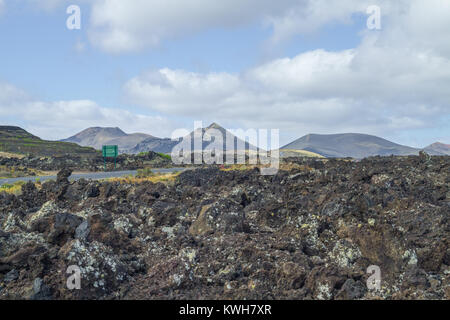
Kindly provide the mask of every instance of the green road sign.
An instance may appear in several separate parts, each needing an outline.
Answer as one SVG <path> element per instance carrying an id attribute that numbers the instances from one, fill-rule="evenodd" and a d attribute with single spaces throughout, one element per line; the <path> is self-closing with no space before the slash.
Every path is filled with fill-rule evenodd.
<path id="1" fill-rule="evenodd" d="M 106 145 L 102 147 L 103 157 L 109 157 L 114 158 L 118 156 L 118 146 L 116 145 Z"/>
<path id="2" fill-rule="evenodd" d="M 104 169 L 106 172 L 106 158 L 114 158 L 114 169 L 116 169 L 116 159 L 118 155 L 118 146 L 116 145 L 106 145 L 102 147 L 102 152 L 104 159 Z"/>

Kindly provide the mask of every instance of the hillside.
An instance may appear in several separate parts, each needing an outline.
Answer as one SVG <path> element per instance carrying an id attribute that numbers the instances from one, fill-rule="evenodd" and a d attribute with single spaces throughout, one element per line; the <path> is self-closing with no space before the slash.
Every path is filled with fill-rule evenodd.
<path id="1" fill-rule="evenodd" d="M 360 159 L 366 157 L 380 155 L 380 156 L 399 155 L 415 155 L 419 153 L 420 149 L 418 149 L 394 143 L 382 138 L 365 134 L 345 133 L 347 134 L 335 134 L 327 135 L 311 134 L 304 136 L 285 146 L 282 149 L 304 150 L 316 153 L 326 157 L 338 158 L 349 157 Z"/>
<path id="2" fill-rule="evenodd" d="M 178 144 L 178 141 L 173 141 L 169 138 L 165 138 L 149 137 L 136 145 L 132 148 L 128 150 L 129 153 L 134 154 L 139 154 L 137 153 L 152 151 L 162 153 L 170 154 L 174 146 Z"/>
<path id="3" fill-rule="evenodd" d="M 112 128 L 108 127 L 104 128 L 100 127 L 91 127 L 80 132 L 75 135 L 60 141 L 77 143 L 79 145 L 92 147 L 98 150 L 102 149 L 103 145 L 119 145 L 119 152 L 123 153 L 134 147 L 147 138 L 155 138 L 150 135 L 141 133 L 127 134 L 119 128 Z"/>
<path id="4" fill-rule="evenodd" d="M 222 143 L 222 150 L 229 152 L 240 150 L 245 149 L 243 150 L 248 150 L 251 148 L 257 151 L 257 147 L 252 145 L 247 142 L 242 140 L 234 135 L 232 133 L 216 123 L 212 123 L 212 124 L 205 128 L 197 129 L 189 134 L 192 142 L 192 150 L 196 150 L 194 147 L 194 135 L 196 134 L 200 135 L 201 133 L 203 136 L 209 131 L 207 130 L 213 129 L 219 131 L 222 135 L 223 138 Z M 202 146 L 202 150 L 204 150 L 211 144 L 215 142 L 211 137 L 212 141 L 203 141 Z M 226 138 L 227 136 L 232 138 L 233 142 L 233 146 L 226 146 Z"/>
<path id="5" fill-rule="evenodd" d="M 450 155 L 450 145 L 438 142 L 436 142 L 424 148 L 424 151 L 432 155 Z"/>
<path id="6" fill-rule="evenodd" d="M 82 147 L 74 143 L 55 141 L 51 141 L 43 140 L 38 137 L 31 134 L 20 127 L 12 126 L 0 126 L 0 152 L 19 154 L 31 154 L 39 156 L 52 156 L 68 154 L 73 154 L 89 156 L 94 156 L 98 154 L 94 149 L 87 147 Z"/>
<path id="7" fill-rule="evenodd" d="M 279 152 L 281 158 L 298 157 L 303 157 L 320 158 L 324 158 L 322 155 L 312 152 L 304 150 L 283 149 L 282 149 L 280 149 Z"/>
<path id="8" fill-rule="evenodd" d="M 160 138 L 152 137 L 144 140 L 135 146 L 135 148 L 129 149 L 130 153 L 136 153 L 150 151 L 166 153 L 171 153 L 172 149 L 180 142 L 178 141 L 173 141 L 168 138 Z M 203 135 L 207 132 L 208 129 L 215 129 L 221 132 L 223 136 L 222 150 L 232 151 L 233 149 L 227 148 L 225 142 L 225 136 L 227 133 L 231 135 L 234 142 L 234 151 L 237 149 L 238 144 L 244 146 L 245 150 L 248 150 L 250 145 L 248 142 L 245 142 L 233 135 L 228 131 L 226 129 L 215 123 L 212 123 L 211 125 L 205 128 L 199 129 L 190 133 L 187 137 L 190 136 L 191 142 L 191 147 L 194 151 L 194 132 Z M 202 144 L 202 148 L 203 150 L 214 141 L 204 141 Z"/>

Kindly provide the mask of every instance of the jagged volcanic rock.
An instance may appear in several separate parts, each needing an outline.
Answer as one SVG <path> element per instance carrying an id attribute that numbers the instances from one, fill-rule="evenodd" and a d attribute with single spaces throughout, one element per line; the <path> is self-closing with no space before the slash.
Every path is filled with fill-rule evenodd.
<path id="1" fill-rule="evenodd" d="M 449 248 L 450 178 L 450 157 L 405 157 L 375 157 L 360 161 L 292 158 L 275 176 L 261 176 L 258 170 L 225 171 L 215 167 L 183 172 L 173 184 L 144 182 L 137 184 L 80 180 L 76 182 L 44 183 L 40 189 L 31 184 L 24 185 L 21 196 L 0 193 L 0 299 L 370 299 L 450 299 L 450 252 Z M 366 269 L 372 265 L 379 266 L 381 273 L 381 288 L 378 292 L 368 289 L 366 282 L 369 276 Z M 70 290 L 66 284 L 69 276 L 66 272 L 69 266 L 78 266 L 81 272 L 81 289 Z"/>

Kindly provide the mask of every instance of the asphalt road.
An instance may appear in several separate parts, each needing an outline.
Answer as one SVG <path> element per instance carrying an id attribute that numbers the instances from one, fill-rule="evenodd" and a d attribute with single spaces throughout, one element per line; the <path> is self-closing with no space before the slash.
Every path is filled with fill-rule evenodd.
<path id="1" fill-rule="evenodd" d="M 72 174 L 69 178 L 70 181 L 75 181 L 83 178 L 88 179 L 98 180 L 110 178 L 119 177 L 130 175 L 135 175 L 138 171 L 116 171 L 114 172 L 96 172 L 86 173 Z M 38 179 L 42 182 L 49 180 L 56 180 L 56 175 L 51 176 L 44 176 L 26 177 L 14 178 L 0 179 L 0 186 L 4 184 L 12 184 L 18 181 L 24 181 L 26 182 L 31 181 L 35 181 Z M 156 173 L 170 173 L 174 172 L 183 171 L 187 168 L 156 168 L 151 170 Z"/>

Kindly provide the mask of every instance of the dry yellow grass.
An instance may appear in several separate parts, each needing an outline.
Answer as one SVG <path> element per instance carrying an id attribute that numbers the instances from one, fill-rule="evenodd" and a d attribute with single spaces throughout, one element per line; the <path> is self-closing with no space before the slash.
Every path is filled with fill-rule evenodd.
<path id="1" fill-rule="evenodd" d="M 151 176 L 145 177 L 125 176 L 126 177 L 112 178 L 106 179 L 106 181 L 113 182 L 117 182 L 127 184 L 137 184 L 145 182 L 159 183 L 157 182 L 166 183 L 170 183 L 174 182 L 176 178 L 181 172 L 175 172 L 177 173 L 172 173 L 156 174 Z"/>
<path id="2" fill-rule="evenodd" d="M 0 178 L 16 178 L 35 175 L 33 176 L 40 176 L 44 175 L 44 173 L 38 170 L 31 168 L 27 168 L 22 166 L 16 167 L 12 167 L 1 165 L 0 166 Z"/>
<path id="3" fill-rule="evenodd" d="M 9 158 L 16 158 L 21 159 L 25 157 L 24 155 L 18 154 L 13 153 L 5 152 L 0 151 L 0 157 Z"/>
<path id="4" fill-rule="evenodd" d="M 4 184 L 0 186 L 0 192 L 4 192 L 16 195 L 20 195 L 22 191 L 22 185 L 26 183 L 22 181 L 18 181 L 13 184 Z"/>
<path id="5" fill-rule="evenodd" d="M 280 157 L 294 157 L 296 156 L 305 157 L 324 158 L 326 158 L 325 157 L 319 154 L 312 152 L 304 150 L 285 149 L 281 149 L 279 150 L 280 154 Z"/>
<path id="6" fill-rule="evenodd" d="M 280 170 L 286 171 L 290 171 L 296 169 L 302 171 L 311 171 L 314 169 L 306 165 L 293 163 L 283 163 L 281 164 L 280 165 Z"/>
<path id="7" fill-rule="evenodd" d="M 220 169 L 223 171 L 243 171 L 255 169 L 253 168 L 257 167 L 257 165 L 241 164 L 234 164 L 230 165 L 225 165 Z"/>
<path id="8" fill-rule="evenodd" d="M 288 171 L 290 171 L 294 169 L 297 169 L 301 171 L 310 171 L 314 169 L 306 165 L 293 163 L 280 163 L 279 168 L 279 170 Z M 257 167 L 261 168 L 265 166 L 259 165 L 243 165 L 236 164 L 232 165 L 226 165 L 220 170 L 225 171 L 241 171 L 252 170 L 256 167 Z"/>

